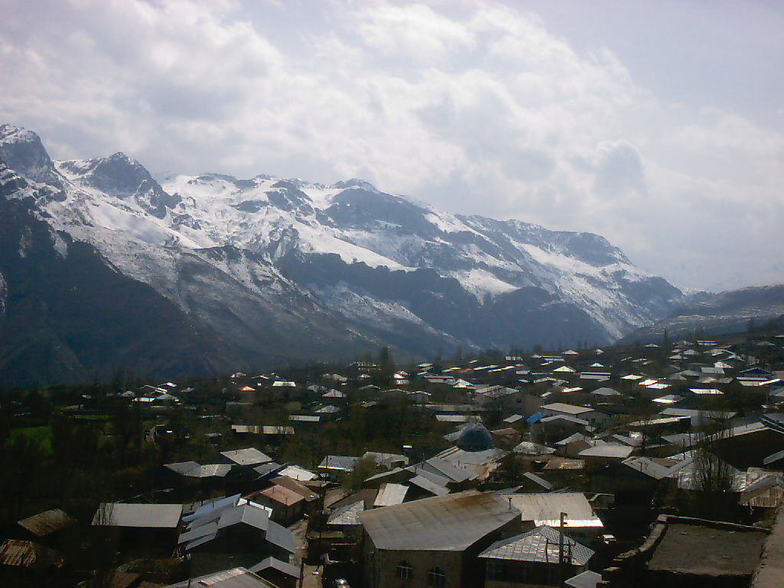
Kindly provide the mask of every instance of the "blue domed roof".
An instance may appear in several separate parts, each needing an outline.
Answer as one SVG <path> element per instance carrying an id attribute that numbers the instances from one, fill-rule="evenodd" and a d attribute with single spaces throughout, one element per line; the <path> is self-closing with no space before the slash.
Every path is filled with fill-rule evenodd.
<path id="1" fill-rule="evenodd" d="M 457 441 L 457 446 L 466 451 L 482 451 L 493 448 L 494 444 L 490 432 L 481 424 L 477 423 L 466 426 L 461 432 Z"/>

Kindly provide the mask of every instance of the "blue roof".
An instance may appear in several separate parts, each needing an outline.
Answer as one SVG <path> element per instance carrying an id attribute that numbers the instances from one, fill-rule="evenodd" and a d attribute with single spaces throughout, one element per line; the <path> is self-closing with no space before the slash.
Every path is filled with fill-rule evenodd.
<path id="1" fill-rule="evenodd" d="M 527 418 L 526 421 L 528 423 L 537 423 L 543 418 L 547 416 L 547 413 L 543 412 L 538 412 L 533 415 Z"/>

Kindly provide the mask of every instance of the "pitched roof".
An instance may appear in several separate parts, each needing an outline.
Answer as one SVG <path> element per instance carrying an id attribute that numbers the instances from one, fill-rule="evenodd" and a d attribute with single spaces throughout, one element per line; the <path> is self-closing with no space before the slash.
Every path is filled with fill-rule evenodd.
<path id="1" fill-rule="evenodd" d="M 291 506 L 297 503 L 305 500 L 303 495 L 281 485 L 276 484 L 257 493 L 264 496 L 270 500 L 286 506 Z"/>
<path id="2" fill-rule="evenodd" d="M 602 458 L 625 459 L 634 451 L 634 448 L 624 444 L 608 443 L 600 443 L 598 444 L 580 451 L 578 455 L 581 457 L 597 457 Z"/>
<path id="3" fill-rule="evenodd" d="M 567 586 L 574 588 L 596 588 L 597 584 L 602 580 L 602 575 L 592 571 L 588 570 L 568 579 L 563 583 Z"/>
<path id="4" fill-rule="evenodd" d="M 76 520 L 60 509 L 51 509 L 18 521 L 18 524 L 35 535 L 40 537 L 48 535 L 57 531 L 76 522 Z"/>
<path id="5" fill-rule="evenodd" d="M 149 504 L 127 503 L 101 503 L 93 518 L 92 525 L 99 526 L 131 527 L 136 528 L 176 528 L 179 523 L 183 508 L 181 504 Z"/>
<path id="6" fill-rule="evenodd" d="M 567 558 L 571 556 L 571 565 L 584 566 L 594 556 L 594 551 L 561 533 L 557 530 L 547 526 L 540 526 L 528 532 L 513 537 L 498 541 L 479 554 L 479 558 L 544 563 L 559 564 L 559 554 L 562 541 L 564 547 L 563 552 Z"/>
<path id="7" fill-rule="evenodd" d="M 185 588 L 201 586 L 213 588 L 274 588 L 274 586 L 254 573 L 242 567 L 239 567 L 202 576 L 174 584 L 169 585 L 167 588 Z"/>
<path id="8" fill-rule="evenodd" d="M 360 525 L 359 514 L 365 510 L 365 501 L 361 499 L 355 502 L 348 504 L 336 509 L 329 517 L 326 524 L 329 525 Z"/>
<path id="9" fill-rule="evenodd" d="M 566 513 L 565 527 L 603 527 L 602 522 L 594 513 L 590 504 L 583 493 L 572 492 L 570 493 L 532 493 L 508 495 L 504 498 L 511 499 L 511 504 L 521 512 L 520 516 L 523 521 L 533 521 L 536 526 L 544 525 L 558 526 L 560 521 L 560 513 Z"/>
<path id="10" fill-rule="evenodd" d="M 595 409 L 588 407 L 572 405 L 564 403 L 552 403 L 541 406 L 541 409 L 574 415 L 578 415 L 587 412 L 591 412 Z"/>
<path id="11" fill-rule="evenodd" d="M 43 568 L 54 565 L 58 567 L 62 565 L 63 561 L 62 557 L 55 551 L 43 545 L 31 541 L 11 539 L 6 539 L 0 546 L 0 564 L 10 566 L 32 568 Z"/>
<path id="12" fill-rule="evenodd" d="M 380 486 L 379 491 L 373 504 L 374 507 L 384 507 L 402 503 L 404 500 L 409 487 L 405 485 L 393 483 L 385 483 Z"/>
<path id="13" fill-rule="evenodd" d="M 221 452 L 221 455 L 239 465 L 247 465 L 252 466 L 272 461 L 272 458 L 255 448 L 250 447 L 248 448 Z"/>
<path id="14" fill-rule="evenodd" d="M 483 537 L 520 516 L 519 511 L 510 507 L 507 501 L 493 494 L 485 494 L 474 490 L 454 494 L 434 497 L 363 512 L 358 517 L 377 549 L 402 550 L 438 550 L 461 551 L 467 548 Z"/>

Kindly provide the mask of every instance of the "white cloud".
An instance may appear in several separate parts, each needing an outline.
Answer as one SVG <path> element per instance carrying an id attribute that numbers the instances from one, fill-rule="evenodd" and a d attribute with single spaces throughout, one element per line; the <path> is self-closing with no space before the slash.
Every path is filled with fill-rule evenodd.
<path id="1" fill-rule="evenodd" d="M 784 279 L 781 249 L 768 246 L 782 233 L 781 165 L 784 137 L 733 112 L 668 103 L 637 84 L 618 56 L 602 46 L 583 53 L 549 31 L 538 16 L 496 3 L 295 3 L 283 5 L 231 2 L 56 1 L 31 3 L 15 0 L 4 9 L 14 17 L 0 21 L 0 118 L 38 130 L 55 157 L 84 157 L 127 150 L 153 170 L 222 171 L 246 176 L 267 173 L 329 181 L 352 176 L 364 176 L 386 190 L 409 194 L 452 211 L 520 218 L 553 227 L 601 232 L 647 268 L 688 286 L 717 287 Z"/>

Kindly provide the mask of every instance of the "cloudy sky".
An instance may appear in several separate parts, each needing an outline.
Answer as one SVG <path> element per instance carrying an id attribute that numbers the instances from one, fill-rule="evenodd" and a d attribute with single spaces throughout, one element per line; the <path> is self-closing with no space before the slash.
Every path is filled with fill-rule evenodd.
<path id="1" fill-rule="evenodd" d="M 451 0 L 430 2 L 298 0 L 262 1 L 4 0 L 0 5 L 0 120 L 37 130 L 54 158 L 92 157 L 126 150 L 154 172 L 220 171 L 246 178 L 261 173 L 326 182 L 360 176 L 388 192 L 406 194 L 452 212 L 522 219 L 552 228 L 598 232 L 625 250 L 633 262 L 684 287 L 719 289 L 784 280 L 784 2 L 745 0 L 662 1 L 576 0 L 489 2 Z"/>

